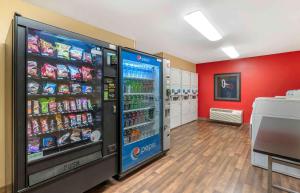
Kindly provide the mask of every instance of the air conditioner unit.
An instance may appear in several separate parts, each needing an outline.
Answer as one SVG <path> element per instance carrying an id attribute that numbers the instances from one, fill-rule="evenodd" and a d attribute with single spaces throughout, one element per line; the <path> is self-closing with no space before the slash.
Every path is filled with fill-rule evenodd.
<path id="1" fill-rule="evenodd" d="M 243 122 L 243 111 L 241 110 L 222 109 L 218 108 L 210 108 L 210 120 L 225 122 L 229 123 L 242 124 Z"/>

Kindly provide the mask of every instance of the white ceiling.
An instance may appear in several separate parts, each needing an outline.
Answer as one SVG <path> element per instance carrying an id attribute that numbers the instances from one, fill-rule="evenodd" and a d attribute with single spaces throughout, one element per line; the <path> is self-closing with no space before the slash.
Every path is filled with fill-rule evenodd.
<path id="1" fill-rule="evenodd" d="M 199 63 L 213 61 L 226 60 L 229 58 L 219 49 L 222 46 L 234 45 L 241 57 L 245 57 L 270 54 L 291 51 L 300 50 L 300 0 L 91 0 L 87 1 L 79 0 L 48 0 L 44 1 L 36 0 L 26 0 L 39 6 L 54 10 L 62 14 L 107 30 L 136 40 L 136 48 L 143 51 L 151 53 L 155 53 L 163 51 L 195 63 Z M 184 21 L 183 17 L 186 14 L 200 9 L 224 37 L 221 41 L 211 42 L 206 39 L 197 31 Z"/>

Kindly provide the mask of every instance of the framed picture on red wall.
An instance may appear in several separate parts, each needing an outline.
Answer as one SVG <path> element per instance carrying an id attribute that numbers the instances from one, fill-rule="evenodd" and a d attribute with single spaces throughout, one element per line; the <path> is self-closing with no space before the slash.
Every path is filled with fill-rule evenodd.
<path id="1" fill-rule="evenodd" d="M 231 101 L 241 101 L 241 73 L 224 73 L 222 74 L 215 74 L 214 77 L 214 100 Z"/>

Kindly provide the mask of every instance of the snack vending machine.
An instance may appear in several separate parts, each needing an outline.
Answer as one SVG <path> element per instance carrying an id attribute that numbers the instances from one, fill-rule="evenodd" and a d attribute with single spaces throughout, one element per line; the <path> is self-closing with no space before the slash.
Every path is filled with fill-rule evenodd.
<path id="1" fill-rule="evenodd" d="M 158 57 L 131 49 L 121 48 L 119 52 L 120 56 L 120 120 L 121 124 L 120 139 L 120 171 L 119 178 L 136 169 L 140 166 L 163 154 L 162 150 L 163 138 L 162 134 L 163 130 L 163 114 L 162 85 L 163 81 L 162 74 L 162 59 Z"/>
<path id="2" fill-rule="evenodd" d="M 8 44 L 13 44 L 14 48 L 12 53 L 13 91 L 13 104 L 12 161 L 11 175 L 13 187 L 13 192 L 68 192 L 77 193 L 85 191 L 116 174 L 117 166 L 117 129 L 118 103 L 117 98 L 118 50 L 116 46 L 25 18 L 16 15 L 13 24 L 12 35 Z"/>

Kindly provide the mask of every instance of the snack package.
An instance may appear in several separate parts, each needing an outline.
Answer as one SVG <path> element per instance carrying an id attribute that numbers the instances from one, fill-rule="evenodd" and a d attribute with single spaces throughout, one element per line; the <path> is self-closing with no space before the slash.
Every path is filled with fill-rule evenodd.
<path id="1" fill-rule="evenodd" d="M 94 92 L 93 91 L 93 87 L 89 85 L 82 85 L 82 93 L 87 94 Z"/>
<path id="2" fill-rule="evenodd" d="M 81 69 L 82 77 L 83 81 L 89 81 L 93 79 L 92 72 L 94 69 L 93 69 L 89 67 L 82 66 Z"/>
<path id="3" fill-rule="evenodd" d="M 53 45 L 49 42 L 46 41 L 42 39 L 40 39 L 39 44 L 40 42 L 41 54 L 41 55 L 48 56 L 54 56 L 54 49 Z"/>
<path id="4" fill-rule="evenodd" d="M 34 81 L 30 81 L 27 86 L 28 94 L 38 94 L 40 88 L 40 84 Z"/>
<path id="5" fill-rule="evenodd" d="M 81 75 L 79 70 L 80 69 L 74 66 L 70 65 L 68 66 L 71 78 L 71 80 L 80 80 L 81 79 Z"/>
<path id="6" fill-rule="evenodd" d="M 64 123 L 64 127 L 65 129 L 69 129 L 70 128 L 69 119 L 67 115 L 65 115 L 64 117 L 63 115 Z"/>
<path id="7" fill-rule="evenodd" d="M 40 101 L 36 100 L 31 101 L 33 102 L 33 114 L 38 115 L 36 114 L 40 114 L 40 107 L 39 102 Z"/>
<path id="8" fill-rule="evenodd" d="M 63 108 L 63 102 L 57 102 L 57 111 L 61 113 L 64 111 Z"/>
<path id="9" fill-rule="evenodd" d="M 71 46 L 64 44 L 56 42 L 55 41 L 55 45 L 57 53 L 57 57 L 60 58 L 66 59 L 68 60 L 70 59 L 69 55 L 69 51 L 71 47 Z"/>
<path id="10" fill-rule="evenodd" d="M 70 104 L 68 100 L 64 100 L 63 103 L 64 111 L 66 111 L 66 112 L 70 111 Z"/>
<path id="11" fill-rule="evenodd" d="M 37 35 L 34 35 L 28 34 L 28 40 L 27 38 L 28 45 L 27 43 L 28 47 L 28 52 L 31 53 L 39 53 L 39 51 L 40 53 L 38 44 L 39 38 Z"/>
<path id="12" fill-rule="evenodd" d="M 87 99 L 87 103 L 88 107 L 89 110 L 93 110 L 93 107 L 90 99 Z"/>
<path id="13" fill-rule="evenodd" d="M 54 66 L 48 63 L 46 63 L 42 66 L 41 70 L 41 74 L 43 78 L 49 78 L 53 80 L 57 79 L 56 78 L 56 72 L 57 68 Z"/>
<path id="14" fill-rule="evenodd" d="M 88 124 L 87 120 L 87 116 L 86 113 L 83 113 L 81 116 L 82 123 L 83 125 L 87 125 Z"/>
<path id="15" fill-rule="evenodd" d="M 70 102 L 70 107 L 71 111 L 76 111 L 77 110 L 76 107 L 76 102 L 73 98 Z"/>
<path id="16" fill-rule="evenodd" d="M 27 102 L 27 114 L 30 115 L 32 114 L 32 102 L 33 101 L 29 100 Z"/>
<path id="17" fill-rule="evenodd" d="M 42 133 L 46 133 L 49 132 L 49 127 L 47 122 L 47 118 L 41 118 L 40 121 L 42 132 Z"/>
<path id="18" fill-rule="evenodd" d="M 52 136 L 47 136 L 46 138 L 45 136 L 42 140 L 43 148 L 50 148 L 55 146 L 55 138 Z"/>
<path id="19" fill-rule="evenodd" d="M 81 114 L 77 114 L 76 117 L 77 126 L 81 126 L 82 124 L 82 118 Z"/>
<path id="20" fill-rule="evenodd" d="M 45 83 L 43 86 L 43 94 L 46 95 L 54 95 L 56 92 L 56 84 L 54 83 Z"/>
<path id="21" fill-rule="evenodd" d="M 52 119 L 51 118 L 49 126 L 49 130 L 53 132 L 54 131 L 56 130 L 55 123 L 56 122 Z"/>
<path id="22" fill-rule="evenodd" d="M 91 135 L 91 129 L 89 128 L 84 128 L 86 129 L 82 129 L 82 139 L 85 140 L 86 140 L 90 139 Z"/>
<path id="23" fill-rule="evenodd" d="M 32 131 L 31 121 L 28 121 L 27 124 L 27 134 L 28 136 L 32 136 L 33 132 Z"/>
<path id="24" fill-rule="evenodd" d="M 61 138 L 60 136 L 57 141 L 58 145 L 64 145 L 68 143 L 70 135 L 72 135 L 68 132 L 66 133 L 62 135 L 61 134 Z"/>
<path id="25" fill-rule="evenodd" d="M 69 71 L 66 65 L 61 64 L 57 64 L 56 66 L 57 68 L 57 77 L 58 79 L 62 79 L 69 78 Z"/>
<path id="26" fill-rule="evenodd" d="M 28 76 L 37 78 L 38 76 L 38 71 L 37 62 L 35 61 L 28 61 L 27 64 L 27 72 Z"/>
<path id="27" fill-rule="evenodd" d="M 37 119 L 32 119 L 31 122 L 32 127 L 32 131 L 33 135 L 37 135 L 41 133 L 40 127 L 38 123 Z"/>
<path id="28" fill-rule="evenodd" d="M 31 137 L 28 141 L 28 150 L 27 150 L 29 154 L 31 154 L 40 152 L 40 139 L 36 137 L 32 138 Z"/>
<path id="29" fill-rule="evenodd" d="M 52 113 L 56 113 L 57 105 L 57 104 L 55 100 L 55 98 L 51 97 L 53 98 L 49 98 L 48 103 L 49 101 L 49 112 Z"/>
<path id="30" fill-rule="evenodd" d="M 82 59 L 84 63 L 85 62 L 91 64 L 92 64 L 92 57 L 91 53 L 85 52 L 84 51 Z"/>
<path id="31" fill-rule="evenodd" d="M 76 47 L 73 46 L 70 51 L 70 56 L 71 60 L 80 60 L 82 59 L 83 49 Z"/>
<path id="32" fill-rule="evenodd" d="M 81 134 L 80 129 L 73 129 L 72 132 L 71 137 L 70 135 L 71 142 L 76 142 L 81 140 Z"/>
<path id="33" fill-rule="evenodd" d="M 63 124 L 61 114 L 58 114 L 55 116 L 57 128 L 59 130 L 63 130 Z"/>
<path id="34" fill-rule="evenodd" d="M 89 124 L 93 124 L 93 121 L 92 114 L 90 113 L 85 114 L 87 115 L 87 120 Z"/>
<path id="35" fill-rule="evenodd" d="M 40 97 L 39 102 L 41 106 L 41 113 L 45 113 L 43 114 L 49 113 L 49 101 L 45 98 L 41 98 Z"/>
<path id="36" fill-rule="evenodd" d="M 77 123 L 76 119 L 76 115 L 75 114 L 71 114 L 69 115 L 70 123 L 71 128 L 72 127 L 76 127 Z"/>
<path id="37" fill-rule="evenodd" d="M 71 85 L 72 93 L 74 94 L 78 94 L 82 92 L 82 89 L 80 84 L 76 83 L 72 84 Z"/>
<path id="38" fill-rule="evenodd" d="M 86 98 L 81 98 L 82 109 L 84 110 L 88 110 L 88 102 Z"/>
<path id="39" fill-rule="evenodd" d="M 65 84 L 59 84 L 58 87 L 58 94 L 70 94 L 69 85 Z"/>
<path id="40" fill-rule="evenodd" d="M 76 99 L 76 107 L 78 111 L 81 111 L 82 110 L 82 106 L 81 101 L 82 103 L 81 99 Z"/>

